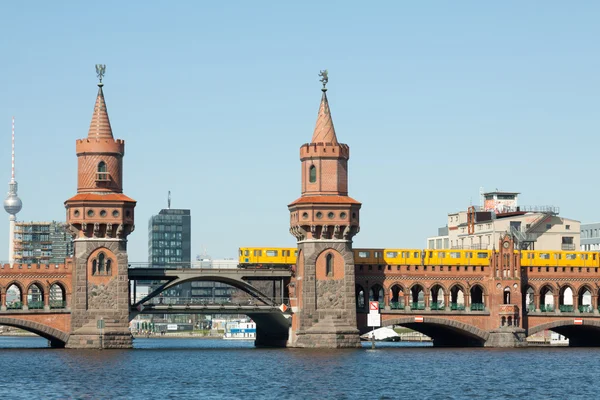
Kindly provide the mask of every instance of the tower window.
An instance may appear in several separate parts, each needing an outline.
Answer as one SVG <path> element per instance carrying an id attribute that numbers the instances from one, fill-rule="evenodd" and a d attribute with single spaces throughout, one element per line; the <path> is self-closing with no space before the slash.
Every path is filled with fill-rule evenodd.
<path id="1" fill-rule="evenodd" d="M 331 253 L 326 256 L 326 276 L 330 277 L 333 276 L 333 256 Z"/>
<path id="2" fill-rule="evenodd" d="M 100 252 L 96 258 L 92 262 L 92 275 L 112 275 L 112 260 L 107 258 L 103 252 Z"/>
<path id="3" fill-rule="evenodd" d="M 96 180 L 99 181 L 108 181 L 110 180 L 110 176 L 108 172 L 107 171 L 106 163 L 104 161 L 100 161 L 97 168 L 97 176 Z"/>
<path id="4" fill-rule="evenodd" d="M 313 165 L 312 164 L 309 170 L 309 182 L 311 183 L 315 183 L 317 178 L 316 173 L 316 167 Z"/>

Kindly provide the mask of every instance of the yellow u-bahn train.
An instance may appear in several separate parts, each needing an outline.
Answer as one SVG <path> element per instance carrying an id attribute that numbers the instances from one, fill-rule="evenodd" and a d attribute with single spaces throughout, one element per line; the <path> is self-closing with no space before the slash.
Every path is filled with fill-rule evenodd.
<path id="1" fill-rule="evenodd" d="M 448 249 L 444 250 L 420 249 L 353 249 L 355 265 L 418 265 L 435 266 L 439 265 L 450 266 L 458 265 L 473 266 L 489 266 L 492 250 L 460 250 Z M 525 267 L 600 267 L 600 253 L 595 252 L 534 250 L 521 250 L 521 265 Z M 239 267 L 244 268 L 285 268 L 296 264 L 297 248 L 276 248 L 252 247 L 252 248 L 239 248 Z"/>

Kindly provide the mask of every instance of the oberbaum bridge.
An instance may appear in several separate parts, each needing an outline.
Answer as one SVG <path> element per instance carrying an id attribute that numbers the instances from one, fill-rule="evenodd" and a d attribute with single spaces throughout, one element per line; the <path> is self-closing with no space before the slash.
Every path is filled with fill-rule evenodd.
<path id="1" fill-rule="evenodd" d="M 349 145 L 338 143 L 326 94 L 327 72 L 321 72 L 323 89 L 316 125 L 311 142 L 300 146 L 302 195 L 289 205 L 291 232 L 297 239 L 298 253 L 296 267 L 289 269 L 184 269 L 132 268 L 128 261 L 127 238 L 134 230 L 135 201 L 123 193 L 123 171 L 124 141 L 113 137 L 103 91 L 104 66 L 96 66 L 100 82 L 88 135 L 76 141 L 78 168 L 77 194 L 65 201 L 67 226 L 74 239 L 74 255 L 61 265 L 5 264 L 0 266 L 0 325 L 17 327 L 47 338 L 52 347 L 83 348 L 131 348 L 133 339 L 128 324 L 137 314 L 191 313 L 246 314 L 257 323 L 256 346 L 354 348 L 360 346 L 359 334 L 367 331 L 368 298 L 359 298 L 373 291 L 383 294 L 381 326 L 400 325 L 431 336 L 434 346 L 522 347 L 527 345 L 526 337 L 549 329 L 567 337 L 571 346 L 600 345 L 600 316 L 598 309 L 600 271 L 595 268 L 522 268 L 520 255 L 511 236 L 506 234 L 491 255 L 489 265 L 415 266 L 406 265 L 355 267 L 351 238 L 359 232 L 360 203 L 348 196 Z M 256 301 L 242 305 L 165 304 L 155 301 L 163 291 L 188 281 L 214 281 L 229 284 L 253 296 Z M 548 291 L 554 294 L 556 305 L 565 288 L 571 288 L 574 308 L 546 310 L 542 299 Z M 457 290 L 463 291 L 465 308 L 437 307 L 438 288 L 443 288 L 444 304 L 450 304 L 449 297 Z M 136 303 L 136 284 L 138 280 L 161 282 L 160 287 Z M 269 280 L 279 283 L 277 296 L 266 295 L 251 284 L 257 280 Z M 577 306 L 583 289 L 592 294 L 592 312 L 580 312 Z M 7 290 L 16 287 L 21 300 L 7 304 Z M 424 292 L 424 307 L 414 307 L 416 290 Z M 525 296 L 533 291 L 534 307 L 526 307 Z M 41 295 L 36 302 L 27 299 L 32 290 Z M 323 212 L 330 217 L 324 223 Z"/>

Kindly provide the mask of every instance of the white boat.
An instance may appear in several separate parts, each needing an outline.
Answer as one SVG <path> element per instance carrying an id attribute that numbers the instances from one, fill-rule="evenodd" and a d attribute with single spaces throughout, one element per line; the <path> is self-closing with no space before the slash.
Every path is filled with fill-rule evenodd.
<path id="1" fill-rule="evenodd" d="M 360 339 L 364 341 L 370 341 L 374 337 L 374 341 L 400 341 L 400 335 L 396 332 L 390 327 L 382 327 L 368 332 L 360 336 Z"/>

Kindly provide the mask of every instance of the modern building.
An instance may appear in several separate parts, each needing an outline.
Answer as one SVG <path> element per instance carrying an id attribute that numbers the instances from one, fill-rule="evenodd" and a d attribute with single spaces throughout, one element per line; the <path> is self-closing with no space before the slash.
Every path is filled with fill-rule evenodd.
<path id="1" fill-rule="evenodd" d="M 14 261 L 19 263 L 28 264 L 56 264 L 65 263 L 65 258 L 73 256 L 73 240 L 71 235 L 66 229 L 66 225 L 61 222 L 52 221 L 50 222 L 16 222 L 14 229 L 13 246 Z"/>
<path id="2" fill-rule="evenodd" d="M 586 224 L 581 224 L 581 234 L 580 238 L 582 251 L 593 251 L 600 250 L 600 223 L 590 223 Z"/>
<path id="3" fill-rule="evenodd" d="M 438 235 L 427 239 L 427 248 L 472 249 L 492 249 L 504 233 L 511 233 L 521 249 L 542 250 L 575 250 L 580 248 L 580 222 L 572 219 L 560 217 L 558 207 L 550 206 L 518 206 L 518 192 L 494 192 L 483 193 L 483 206 L 470 206 L 467 210 L 448 214 L 447 225 L 438 230 Z"/>
<path id="4" fill-rule="evenodd" d="M 170 266 L 185 267 L 190 267 L 191 259 L 191 214 L 189 209 L 172 209 L 168 208 L 160 211 L 158 215 L 155 215 L 150 218 L 148 226 L 148 261 L 152 267 L 163 268 Z"/>
<path id="5" fill-rule="evenodd" d="M 191 284 L 191 297 L 204 300 L 211 303 L 225 303 L 231 300 L 239 290 L 229 285 L 220 282 L 200 281 L 193 281 Z M 238 260 L 234 259 L 211 259 L 210 256 L 204 255 L 196 257 L 196 261 L 192 265 L 193 268 L 217 268 L 221 269 L 228 268 L 237 268 Z"/>

